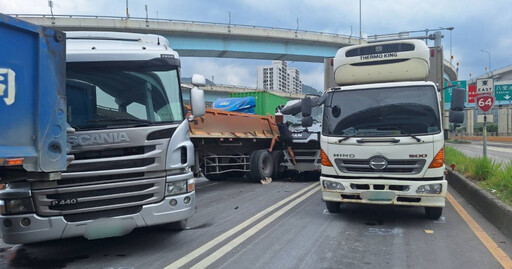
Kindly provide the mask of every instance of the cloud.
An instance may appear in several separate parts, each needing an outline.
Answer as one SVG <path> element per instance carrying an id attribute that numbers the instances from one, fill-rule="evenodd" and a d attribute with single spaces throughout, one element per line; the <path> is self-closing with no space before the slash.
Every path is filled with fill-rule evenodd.
<path id="1" fill-rule="evenodd" d="M 470 73 L 483 73 L 482 66 L 487 64 L 487 57 L 479 50 L 484 49 L 492 53 L 492 67 L 501 67 L 509 65 L 512 57 L 510 47 L 512 13 L 507 11 L 512 9 L 512 3 L 508 0 L 495 0 L 491 2 L 478 0 L 432 0 L 428 1 L 396 0 L 362 0 L 362 27 L 363 35 L 383 34 L 453 26 L 452 48 L 456 61 L 460 61 L 461 79 L 467 78 Z M 319 0 L 312 1 L 300 0 L 241 0 L 237 1 L 223 0 L 212 1 L 200 0 L 183 1 L 177 3 L 166 0 L 130 0 L 129 4 L 131 17 L 145 17 L 144 5 L 148 3 L 149 17 L 156 17 L 157 10 L 160 18 L 228 23 L 228 13 L 231 12 L 231 23 L 296 29 L 298 20 L 299 29 L 304 30 L 346 34 L 359 35 L 359 1 Z M 125 1 L 99 0 L 54 0 L 54 14 L 73 14 L 125 16 Z M 244 77 L 237 79 L 228 74 L 214 75 L 220 79 L 255 86 L 256 67 L 258 63 L 251 60 L 243 61 L 225 61 L 221 59 L 209 59 L 208 63 L 218 63 L 212 68 L 222 68 Z M 36 14 L 49 14 L 47 0 L 0 0 L 0 13 Z M 306 68 L 300 72 L 312 80 L 311 84 L 319 84 L 318 79 L 307 75 L 313 71 Z M 445 57 L 450 58 L 447 49 L 449 45 L 448 31 L 444 31 Z M 203 68 L 204 72 L 219 73 L 215 70 L 210 71 Z"/>
<path id="2" fill-rule="evenodd" d="M 202 58 L 189 57 L 181 59 L 182 63 L 182 72 L 184 77 L 189 77 L 195 73 L 203 75 L 208 79 L 212 80 L 212 76 L 215 84 L 221 84 L 245 86 L 256 87 L 257 71 L 256 66 L 245 63 L 241 60 L 223 59 Z"/>

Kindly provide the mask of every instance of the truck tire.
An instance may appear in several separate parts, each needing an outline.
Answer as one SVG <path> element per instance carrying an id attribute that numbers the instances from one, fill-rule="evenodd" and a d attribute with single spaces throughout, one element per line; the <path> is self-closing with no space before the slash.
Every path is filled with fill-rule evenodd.
<path id="1" fill-rule="evenodd" d="M 248 174 L 249 179 L 253 181 L 259 181 L 268 177 L 271 177 L 273 173 L 273 164 L 272 157 L 267 150 L 256 150 L 251 153 L 250 162 L 250 170 Z"/>
<path id="2" fill-rule="evenodd" d="M 443 208 L 441 207 L 425 207 L 425 213 L 427 218 L 429 219 L 436 220 L 440 218 L 442 214 Z"/>
<path id="3" fill-rule="evenodd" d="M 274 180 L 282 178 L 282 176 L 285 170 L 285 168 L 280 166 L 280 164 L 283 160 L 284 156 L 284 154 L 281 150 L 277 150 L 270 153 L 270 154 L 272 158 L 273 168 L 272 179 Z"/>
<path id="4" fill-rule="evenodd" d="M 176 231 L 180 231 L 186 229 L 187 219 L 179 221 L 163 224 L 162 226 L 169 230 Z"/>
<path id="5" fill-rule="evenodd" d="M 341 203 L 339 202 L 335 202 L 328 201 L 324 202 L 326 203 L 327 210 L 331 213 L 338 213 L 340 211 L 340 207 Z"/>

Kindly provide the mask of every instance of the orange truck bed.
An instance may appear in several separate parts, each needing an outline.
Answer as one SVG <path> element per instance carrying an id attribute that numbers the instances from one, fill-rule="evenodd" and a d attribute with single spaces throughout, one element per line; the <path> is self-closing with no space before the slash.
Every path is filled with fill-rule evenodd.
<path id="1" fill-rule="evenodd" d="M 228 139 L 239 138 L 262 139 L 270 139 L 279 135 L 279 132 L 276 124 L 274 118 L 269 115 L 265 116 L 225 111 L 216 109 L 209 109 L 207 108 L 204 116 L 189 122 L 191 138 L 224 138 Z"/>

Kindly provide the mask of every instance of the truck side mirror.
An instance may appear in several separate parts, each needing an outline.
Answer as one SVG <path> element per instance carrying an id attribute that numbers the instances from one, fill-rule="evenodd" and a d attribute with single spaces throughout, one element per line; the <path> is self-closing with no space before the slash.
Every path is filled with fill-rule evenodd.
<path id="1" fill-rule="evenodd" d="M 198 87 L 202 87 L 206 86 L 206 80 L 204 76 L 202 75 L 197 74 L 193 74 L 191 81 L 192 85 Z"/>
<path id="2" fill-rule="evenodd" d="M 460 88 L 454 88 L 452 89 L 452 93 L 451 106 L 449 116 L 449 122 L 452 123 L 461 124 L 464 122 L 464 118 L 465 114 L 463 110 L 464 110 L 465 96 L 466 93 L 464 89 Z"/>
<path id="3" fill-rule="evenodd" d="M 308 95 L 301 100 L 301 109 L 302 115 L 303 117 L 307 117 L 311 116 L 312 110 L 312 101 L 310 97 Z"/>
<path id="4" fill-rule="evenodd" d="M 464 111 L 450 111 L 449 116 L 449 122 L 451 123 L 460 124 L 464 123 L 465 115 Z"/>
<path id="5" fill-rule="evenodd" d="M 190 94 L 191 110 L 192 117 L 200 117 L 204 115 L 205 113 L 205 104 L 204 91 L 200 89 L 196 86 L 194 86 L 191 90 Z"/>
<path id="6" fill-rule="evenodd" d="M 302 123 L 302 127 L 307 128 L 312 126 L 313 124 L 313 118 L 310 116 L 306 116 L 308 117 L 303 117 L 301 123 Z"/>
<path id="7" fill-rule="evenodd" d="M 452 89 L 451 106 L 451 110 L 454 111 L 463 111 L 464 107 L 466 91 L 464 89 L 460 88 L 454 88 Z"/>

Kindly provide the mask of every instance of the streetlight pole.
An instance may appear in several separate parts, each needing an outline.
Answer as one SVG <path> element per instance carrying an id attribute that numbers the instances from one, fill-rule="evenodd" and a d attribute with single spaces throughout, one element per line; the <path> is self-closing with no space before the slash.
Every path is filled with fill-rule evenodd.
<path id="1" fill-rule="evenodd" d="M 445 29 L 449 30 L 450 34 L 450 63 L 451 63 L 453 59 L 452 48 L 452 30 L 454 30 L 454 27 L 448 27 Z"/>
<path id="2" fill-rule="evenodd" d="M 492 69 L 491 66 L 491 56 L 490 52 L 483 50 L 480 51 L 487 54 L 488 54 L 488 61 L 489 73 L 489 75 Z"/>
<path id="3" fill-rule="evenodd" d="M 362 35 L 361 20 L 361 0 L 359 0 L 359 29 L 360 27 L 359 32 L 360 35 L 359 44 L 361 44 Z"/>

